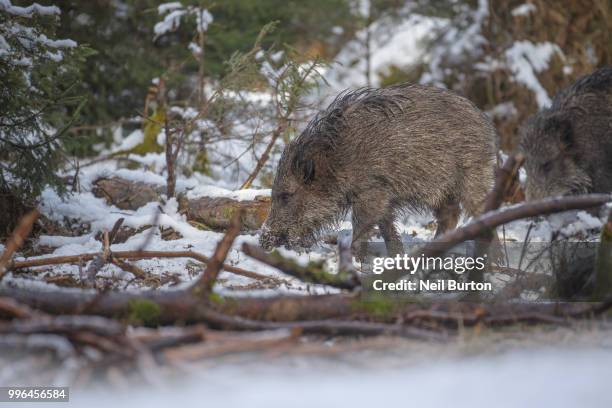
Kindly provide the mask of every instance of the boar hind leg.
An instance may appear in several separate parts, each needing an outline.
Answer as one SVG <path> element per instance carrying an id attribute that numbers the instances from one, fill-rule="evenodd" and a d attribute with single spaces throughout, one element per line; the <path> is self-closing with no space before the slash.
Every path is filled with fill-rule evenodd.
<path id="1" fill-rule="evenodd" d="M 393 257 L 398 254 L 403 254 L 404 250 L 400 235 L 395 227 L 394 222 L 394 218 L 392 215 L 385 217 L 382 221 L 378 223 L 381 233 L 386 245 L 387 253 L 389 257 Z"/>
<path id="2" fill-rule="evenodd" d="M 437 221 L 437 227 L 435 237 L 436 238 L 446 232 L 455 228 L 458 222 L 461 211 L 459 204 L 456 200 L 450 199 L 438 208 L 434 210 L 434 215 Z"/>

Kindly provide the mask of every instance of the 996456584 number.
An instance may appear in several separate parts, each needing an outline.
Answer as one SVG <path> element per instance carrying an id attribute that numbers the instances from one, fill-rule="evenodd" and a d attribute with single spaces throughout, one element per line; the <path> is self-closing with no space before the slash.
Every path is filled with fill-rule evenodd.
<path id="1" fill-rule="evenodd" d="M 68 387 L 0 387 L 0 402 L 16 402 L 20 401 L 27 402 L 41 402 L 45 401 L 52 402 L 69 402 L 69 391 Z"/>

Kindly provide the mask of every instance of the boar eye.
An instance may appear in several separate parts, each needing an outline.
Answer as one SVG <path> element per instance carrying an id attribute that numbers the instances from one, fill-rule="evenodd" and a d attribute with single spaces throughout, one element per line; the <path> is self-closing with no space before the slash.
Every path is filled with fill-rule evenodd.
<path id="1" fill-rule="evenodd" d="M 286 202 L 285 203 L 291 198 L 292 194 L 287 192 L 282 192 L 279 194 L 279 198 L 282 202 Z"/>
<path id="2" fill-rule="evenodd" d="M 546 173 L 550 172 L 550 171 L 552 168 L 553 163 L 552 161 L 548 161 L 542 165 L 542 170 Z"/>

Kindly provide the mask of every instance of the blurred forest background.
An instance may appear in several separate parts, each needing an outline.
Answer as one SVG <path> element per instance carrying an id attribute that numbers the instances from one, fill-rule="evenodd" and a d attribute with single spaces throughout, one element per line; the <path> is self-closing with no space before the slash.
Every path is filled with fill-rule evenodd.
<path id="1" fill-rule="evenodd" d="M 612 62 L 612 0 L 354 0 L 264 1 L 244 0 L 163 2 L 151 0 L 40 1 L 40 6 L 27 1 L 0 0 L 0 206 L 5 234 L 24 210 L 38 201 L 42 191 L 50 186 L 60 194 L 78 189 L 80 169 L 97 161 L 115 159 L 121 168 L 143 167 L 168 177 L 168 196 L 174 195 L 177 175 L 215 183 L 227 188 L 270 187 L 276 156 L 317 108 L 346 87 L 382 86 L 409 81 L 448 87 L 468 97 L 493 118 L 501 134 L 502 149 L 508 152 L 515 148 L 517 128 L 531 114 L 547 105 L 556 92 L 579 76 Z"/>

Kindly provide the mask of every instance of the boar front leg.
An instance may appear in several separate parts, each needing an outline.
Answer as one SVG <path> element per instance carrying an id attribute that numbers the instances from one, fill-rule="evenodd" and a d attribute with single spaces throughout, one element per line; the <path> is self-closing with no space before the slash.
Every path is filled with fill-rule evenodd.
<path id="1" fill-rule="evenodd" d="M 362 263 L 365 259 L 367 254 L 366 245 L 371 235 L 372 228 L 376 223 L 376 217 L 372 210 L 364 206 L 353 205 L 352 214 L 353 237 L 352 238 L 352 250 L 356 258 Z"/>
<path id="2" fill-rule="evenodd" d="M 399 253 L 403 253 L 403 248 L 400 237 L 394 225 L 394 218 L 390 211 L 387 215 L 380 210 L 389 207 L 385 201 L 378 197 L 370 199 L 361 199 L 358 203 L 354 203 L 352 208 L 353 242 L 352 247 L 357 258 L 361 261 L 365 260 L 366 254 L 366 244 L 370 237 L 373 225 L 378 225 L 386 245 L 388 256 L 393 256 Z"/>

